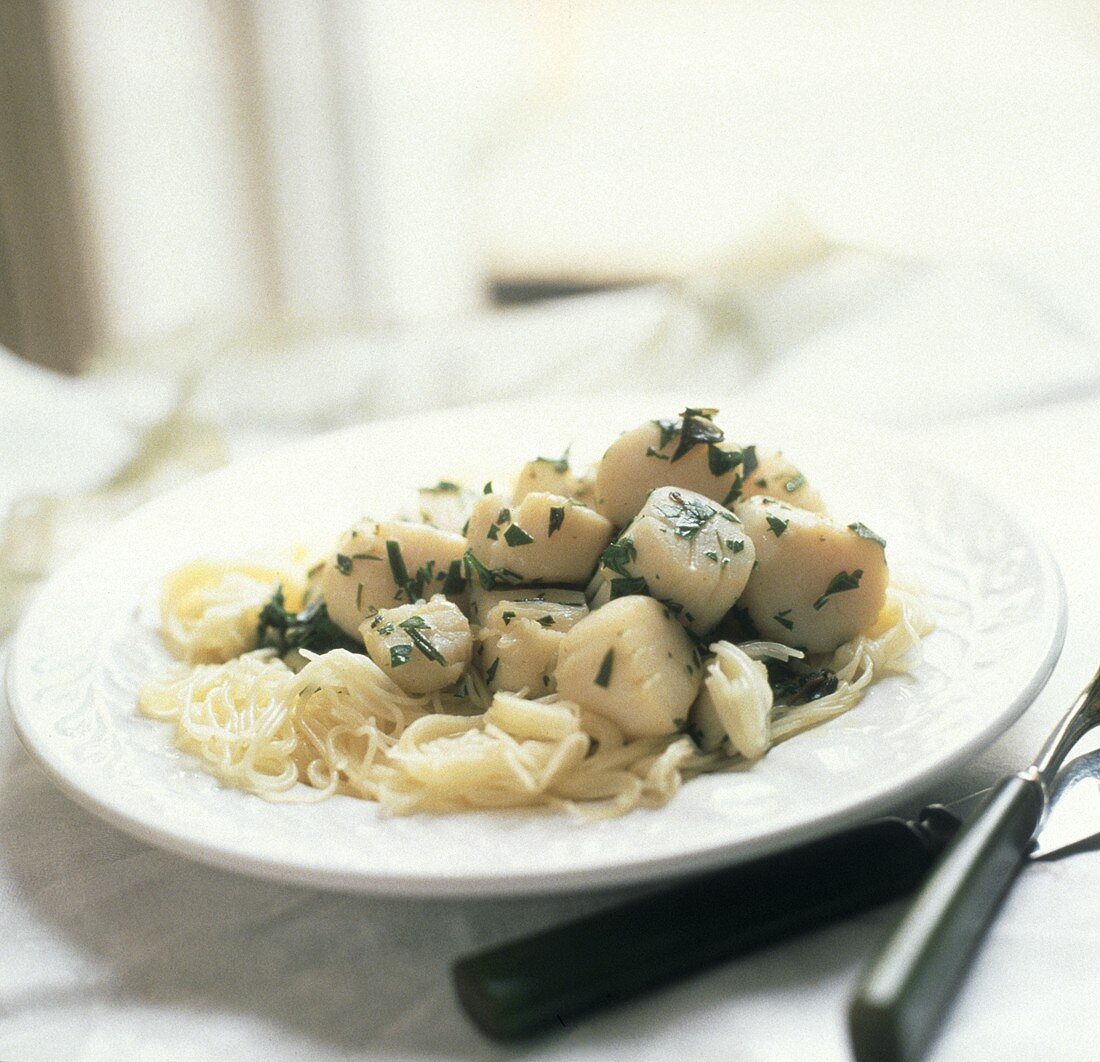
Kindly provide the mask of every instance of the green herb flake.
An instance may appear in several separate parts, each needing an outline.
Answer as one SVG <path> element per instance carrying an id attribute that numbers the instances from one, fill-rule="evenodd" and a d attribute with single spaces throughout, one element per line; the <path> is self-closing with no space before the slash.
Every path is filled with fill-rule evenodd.
<path id="1" fill-rule="evenodd" d="M 659 431 L 659 439 L 658 448 L 662 450 L 679 434 L 680 428 L 677 421 L 670 419 L 661 419 L 653 421 L 654 425 L 658 427 Z"/>
<path id="2" fill-rule="evenodd" d="M 704 554 L 705 557 L 716 563 L 719 559 L 717 551 L 706 551 Z"/>
<path id="3" fill-rule="evenodd" d="M 786 618 L 788 614 L 793 610 L 790 609 L 786 609 L 774 615 L 773 619 L 789 631 L 793 631 L 794 626 L 794 622 Z"/>
<path id="4" fill-rule="evenodd" d="M 352 558 L 337 552 L 335 560 L 338 571 L 342 574 L 347 575 L 351 573 L 353 565 Z"/>
<path id="5" fill-rule="evenodd" d="M 662 460 L 669 461 L 670 459 L 669 455 L 663 454 L 651 446 L 646 449 L 646 456 Z"/>
<path id="6" fill-rule="evenodd" d="M 610 580 L 610 599 L 615 600 L 623 596 L 640 595 L 649 595 L 648 583 L 644 577 L 615 577 Z"/>
<path id="7" fill-rule="evenodd" d="M 396 540 L 388 539 L 386 543 L 387 556 L 393 580 L 398 587 L 407 590 L 409 581 L 409 574 L 402 553 L 400 545 Z"/>
<path id="8" fill-rule="evenodd" d="M 823 608 L 834 595 L 853 590 L 858 589 L 863 572 L 862 569 L 857 569 L 850 573 L 843 571 L 837 573 L 830 582 L 825 591 L 813 604 L 813 609 L 818 611 Z"/>
<path id="9" fill-rule="evenodd" d="M 708 446 L 708 467 L 711 474 L 716 477 L 722 476 L 730 472 L 741 463 L 743 456 L 740 451 L 723 449 L 711 442 Z"/>
<path id="10" fill-rule="evenodd" d="M 564 522 L 565 516 L 565 506 L 551 506 L 549 510 L 548 531 L 548 538 L 561 528 Z"/>
<path id="11" fill-rule="evenodd" d="M 504 611 L 501 616 L 503 622 L 506 627 L 517 614 L 513 611 Z"/>
<path id="12" fill-rule="evenodd" d="M 755 444 L 744 448 L 742 458 L 742 473 L 746 480 L 750 477 L 757 468 L 759 464 Z"/>
<path id="13" fill-rule="evenodd" d="M 637 559 L 637 551 L 632 539 L 628 536 L 623 536 L 610 544 L 601 555 L 600 564 L 611 571 L 623 577 L 630 577 L 631 573 L 627 566 Z"/>
<path id="14" fill-rule="evenodd" d="M 674 532 L 678 537 L 693 539 L 698 533 L 717 512 L 713 507 L 704 503 L 686 500 L 677 490 L 669 493 L 670 505 L 655 505 L 658 512 L 674 523 Z"/>
<path id="15" fill-rule="evenodd" d="M 686 717 L 676 717 L 672 720 L 674 727 L 678 730 L 682 730 L 686 723 Z"/>
<path id="16" fill-rule="evenodd" d="M 504 537 L 507 544 L 511 547 L 517 547 L 533 543 L 534 541 L 533 537 L 516 524 L 511 524 L 504 533 Z"/>
<path id="17" fill-rule="evenodd" d="M 793 493 L 797 491 L 801 488 L 806 485 L 806 480 L 804 474 L 798 473 L 791 479 L 784 484 L 784 490 L 789 493 Z"/>
<path id="18" fill-rule="evenodd" d="M 482 493 L 486 495 L 493 493 L 493 485 L 491 481 L 485 482 Z"/>
<path id="19" fill-rule="evenodd" d="M 389 648 L 391 668 L 396 668 L 407 664 L 412 655 L 413 645 L 396 645 Z"/>
<path id="20" fill-rule="evenodd" d="M 485 678 L 487 683 L 492 683 L 494 680 L 500 663 L 500 659 L 499 657 L 493 661 L 493 662 L 485 672 Z"/>
<path id="21" fill-rule="evenodd" d="M 505 507 L 500 510 L 495 522 L 502 525 L 511 521 L 511 514 L 509 509 Z"/>
<path id="22" fill-rule="evenodd" d="M 731 486 L 721 503 L 723 506 L 727 507 L 740 498 L 743 490 L 744 481 L 742 473 L 738 473 L 735 477 Z"/>
<path id="23" fill-rule="evenodd" d="M 417 626 L 406 628 L 411 639 L 416 648 L 431 661 L 445 666 L 447 662 L 445 658 L 422 631 L 428 626 L 424 623 L 421 628 Z M 404 622 L 400 626 L 405 627 Z"/>
<path id="24" fill-rule="evenodd" d="M 766 518 L 767 524 L 777 538 L 781 536 L 788 529 L 789 521 L 774 516 L 770 514 Z"/>
<path id="25" fill-rule="evenodd" d="M 519 574 L 509 569 L 490 569 L 477 559 L 471 550 L 467 549 L 463 558 L 463 562 L 468 578 L 472 580 L 476 576 L 480 586 L 486 590 L 492 590 L 502 586 L 515 586 L 521 584 L 523 580 Z"/>
<path id="26" fill-rule="evenodd" d="M 298 613 L 289 612 L 285 607 L 285 595 L 280 584 L 260 611 L 257 626 L 257 642 L 259 648 L 274 648 L 281 656 L 294 649 L 308 649 L 315 652 L 322 653 L 338 648 L 362 654 L 366 651 L 362 641 L 350 638 L 329 616 L 325 602 L 318 598 L 305 605 Z"/>
<path id="27" fill-rule="evenodd" d="M 426 620 L 420 614 L 414 614 L 407 619 L 397 624 L 398 627 L 406 631 L 414 629 L 431 629 Z"/>
<path id="28" fill-rule="evenodd" d="M 601 663 L 595 678 L 595 683 L 602 688 L 608 688 L 612 674 L 614 659 L 614 649 L 610 647 L 607 651 Z"/>
<path id="29" fill-rule="evenodd" d="M 856 522 L 851 524 L 847 525 L 849 530 L 853 531 L 859 537 L 870 540 L 876 543 L 885 550 L 886 546 L 886 540 L 860 522 Z"/>
<path id="30" fill-rule="evenodd" d="M 430 494 L 453 493 L 461 493 L 461 488 L 458 484 L 451 481 L 440 480 L 436 485 L 429 487 L 422 487 L 421 492 Z"/>
<path id="31" fill-rule="evenodd" d="M 499 538 L 499 528 L 497 523 L 491 523 L 486 536 L 488 540 L 495 541 Z"/>
<path id="32" fill-rule="evenodd" d="M 745 548 L 745 540 L 737 540 L 732 542 L 731 548 L 734 554 L 742 552 Z"/>
<path id="33" fill-rule="evenodd" d="M 538 619 L 539 624 L 545 628 L 551 627 L 555 624 L 555 620 L 553 616 L 548 614 L 541 617 Z"/>
<path id="34" fill-rule="evenodd" d="M 466 581 L 462 573 L 462 562 L 459 558 L 451 562 L 445 576 L 442 591 L 445 595 L 458 595 L 466 588 Z"/>
<path id="35" fill-rule="evenodd" d="M 560 458 L 535 457 L 535 462 L 549 465 L 556 473 L 563 474 L 570 471 L 570 465 L 569 456 L 571 448 L 571 443 Z"/>
<path id="36" fill-rule="evenodd" d="M 357 584 L 356 599 L 356 608 L 357 612 L 362 612 L 362 597 L 364 588 L 364 584 L 360 583 Z"/>
<path id="37" fill-rule="evenodd" d="M 713 421 L 713 417 L 719 412 L 715 409 L 689 407 L 683 411 L 679 442 L 670 459 L 674 463 L 684 456 L 696 446 L 720 442 L 724 440 L 724 433 Z"/>

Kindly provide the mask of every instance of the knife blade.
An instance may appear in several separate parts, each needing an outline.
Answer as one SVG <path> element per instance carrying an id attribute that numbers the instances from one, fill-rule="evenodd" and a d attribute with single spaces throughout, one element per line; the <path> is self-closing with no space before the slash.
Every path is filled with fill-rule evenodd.
<path id="1" fill-rule="evenodd" d="M 1057 777 L 1049 799 L 1047 812 L 1027 857 L 1034 860 L 1044 860 L 1072 853 L 1094 845 L 1100 835 L 1100 748 L 1079 756 L 1062 768 Z"/>
<path id="2" fill-rule="evenodd" d="M 694 877 L 578 920 L 462 957 L 451 971 L 459 1001 L 475 1025 L 494 1039 L 513 1040 L 563 1025 L 585 1014 L 711 966 L 906 895 L 921 883 L 951 839 L 991 791 L 986 788 L 945 805 L 928 805 L 912 820 L 888 816 L 752 861 Z M 1086 840 L 1087 820 L 1068 799 L 1092 781 L 1097 789 L 1088 836 L 1100 835 L 1100 751 L 1067 764 L 1052 788 L 1049 842 L 1043 830 L 1033 857 L 1042 858 Z"/>

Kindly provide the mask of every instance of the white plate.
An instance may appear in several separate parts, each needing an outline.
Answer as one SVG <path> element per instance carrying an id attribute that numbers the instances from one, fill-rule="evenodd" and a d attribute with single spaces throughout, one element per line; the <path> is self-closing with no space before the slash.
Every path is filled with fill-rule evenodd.
<path id="1" fill-rule="evenodd" d="M 560 814 L 502 812 L 386 818 L 369 802 L 340 796 L 316 805 L 273 804 L 218 784 L 172 746 L 169 727 L 140 718 L 134 709 L 140 683 L 167 659 L 148 621 L 149 603 L 163 574 L 192 557 L 235 557 L 300 541 L 326 542 L 366 511 L 384 515 L 408 499 L 416 485 L 471 472 L 480 479 L 537 454 L 557 454 L 572 440 L 575 456 L 596 457 L 620 428 L 682 408 L 675 399 L 624 397 L 468 409 L 367 425 L 223 470 L 163 497 L 132 515 L 55 575 L 41 591 L 15 637 L 8 677 L 12 713 L 23 742 L 65 791 L 96 814 L 148 841 L 213 864 L 273 878 L 355 891 L 415 895 L 500 894 L 598 886 L 653 878 L 741 859 L 812 837 L 897 803 L 989 743 L 1019 715 L 1045 682 L 1062 647 L 1065 599 L 1057 569 L 1031 531 L 973 487 L 874 434 L 785 423 L 757 412 L 741 419 L 740 439 L 780 441 L 845 520 L 858 518 L 887 538 L 892 569 L 920 580 L 939 610 L 937 630 L 925 641 L 925 661 L 914 676 L 879 681 L 853 712 L 773 749 L 751 770 L 693 779 L 667 806 L 596 824 L 580 824 Z"/>

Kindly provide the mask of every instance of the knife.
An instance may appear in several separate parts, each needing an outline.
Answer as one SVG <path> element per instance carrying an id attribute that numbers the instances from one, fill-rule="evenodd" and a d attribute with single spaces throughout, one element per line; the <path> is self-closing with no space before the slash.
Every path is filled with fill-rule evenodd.
<path id="1" fill-rule="evenodd" d="M 581 1016 L 705 968 L 900 897 L 917 888 L 969 815 L 991 792 L 987 788 L 947 805 L 929 805 L 912 820 L 887 816 L 772 855 L 698 876 L 571 922 L 461 958 L 453 966 L 453 980 L 460 1003 L 474 1024 L 496 1040 L 514 1040 L 564 1025 Z M 1099 751 L 1078 758 L 1064 768 L 1054 785 L 1048 814 L 1032 858 L 1048 858 L 1075 848 L 1100 833 L 1100 755 Z M 1078 809 L 1084 799 L 1091 799 L 1085 816 Z"/>
<path id="2" fill-rule="evenodd" d="M 912 1062 L 925 1054 L 984 932 L 1025 859 L 1032 854 L 1048 856 L 1084 841 L 1083 823 L 1091 820 L 1091 836 L 1100 826 L 1095 806 L 1084 821 L 1075 812 L 1095 781 L 1094 758 L 1060 767 L 1066 756 L 1087 732 L 1100 725 L 1100 674 L 1099 670 L 1049 737 L 1031 766 L 1001 780 L 968 824 L 957 835 L 891 937 L 860 980 L 849 1007 L 849 1027 L 855 1056 L 861 1062 Z"/>

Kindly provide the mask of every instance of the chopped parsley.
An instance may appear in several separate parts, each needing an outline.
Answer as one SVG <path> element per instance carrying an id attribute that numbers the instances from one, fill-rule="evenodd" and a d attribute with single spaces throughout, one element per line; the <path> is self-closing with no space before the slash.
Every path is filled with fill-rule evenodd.
<path id="1" fill-rule="evenodd" d="M 659 428 L 659 449 L 663 449 L 679 434 L 680 428 L 677 421 L 670 419 L 660 419 L 652 422 Z"/>
<path id="2" fill-rule="evenodd" d="M 435 486 L 419 488 L 422 493 L 436 494 L 445 493 L 460 493 L 462 488 L 458 484 L 451 481 L 440 480 Z"/>
<path id="3" fill-rule="evenodd" d="M 757 468 L 759 463 L 754 444 L 744 448 L 742 458 L 742 474 L 747 480 Z"/>
<path id="4" fill-rule="evenodd" d="M 834 595 L 848 591 L 858 589 L 863 572 L 862 569 L 857 569 L 850 573 L 843 571 L 839 572 L 830 582 L 825 591 L 813 604 L 814 611 L 822 609 Z"/>
<path id="5" fill-rule="evenodd" d="M 351 557 L 337 552 L 335 560 L 337 569 L 340 573 L 346 575 L 351 573 L 353 565 L 353 561 Z"/>
<path id="6" fill-rule="evenodd" d="M 731 471 L 741 463 L 743 455 L 740 451 L 723 449 L 712 443 L 708 447 L 708 467 L 712 475 L 718 477 L 726 474 Z"/>
<path id="7" fill-rule="evenodd" d="M 504 611 L 501 616 L 503 622 L 506 627 L 517 614 L 513 611 Z"/>
<path id="8" fill-rule="evenodd" d="M 516 586 L 522 583 L 523 579 L 519 574 L 509 569 L 490 569 L 475 557 L 471 549 L 467 549 L 464 555 L 463 560 L 468 579 L 472 580 L 476 576 L 481 588 L 487 590 L 492 590 L 502 586 Z"/>
<path id="9" fill-rule="evenodd" d="M 671 505 L 661 504 L 654 506 L 659 513 L 674 522 L 674 533 L 679 537 L 690 539 L 695 537 L 698 533 L 717 512 L 713 507 L 702 502 L 690 501 L 686 499 L 676 490 L 669 493 Z"/>
<path id="10" fill-rule="evenodd" d="M 621 536 L 619 539 L 609 545 L 602 554 L 600 559 L 601 565 L 620 576 L 627 577 L 632 576 L 627 566 L 637 559 L 637 551 L 632 539 L 628 536 Z"/>
<path id="11" fill-rule="evenodd" d="M 329 616 L 325 603 L 319 598 L 308 604 L 297 614 L 285 609 L 285 596 L 281 584 L 260 611 L 258 619 L 257 638 L 259 648 L 274 648 L 281 656 L 293 649 L 306 649 L 320 653 L 339 648 L 362 654 L 365 650 L 362 644 L 349 637 Z"/>
<path id="12" fill-rule="evenodd" d="M 555 620 L 553 616 L 548 614 L 543 616 L 538 619 L 540 625 L 547 628 L 555 624 Z"/>
<path id="13" fill-rule="evenodd" d="M 802 665 L 770 659 L 766 663 L 769 683 L 777 701 L 787 706 L 795 706 L 819 699 L 834 692 L 838 686 L 838 679 L 834 672 L 826 668 L 809 669 Z"/>
<path id="14" fill-rule="evenodd" d="M 500 663 L 500 659 L 499 657 L 493 661 L 493 662 L 485 672 L 485 678 L 487 683 L 492 683 L 494 680 Z"/>
<path id="15" fill-rule="evenodd" d="M 614 660 L 614 648 L 609 648 L 603 658 L 595 678 L 595 683 L 602 688 L 608 688 L 611 678 Z"/>
<path id="16" fill-rule="evenodd" d="M 459 558 L 451 562 L 445 575 L 442 590 L 445 595 L 455 595 L 460 593 L 466 588 L 466 581 L 462 573 L 462 562 Z"/>
<path id="17" fill-rule="evenodd" d="M 493 493 L 493 486 L 491 481 L 487 481 L 484 486 L 482 493 L 487 495 Z"/>
<path id="18" fill-rule="evenodd" d="M 851 524 L 847 525 L 849 530 L 853 531 L 859 537 L 870 540 L 876 543 L 885 550 L 886 544 L 886 540 L 860 522 L 856 522 Z"/>
<path id="19" fill-rule="evenodd" d="M 554 471 L 560 474 L 564 474 L 570 470 L 569 454 L 571 449 L 571 444 L 566 449 L 560 458 L 554 458 L 538 457 L 534 459 L 534 463 L 540 463 L 549 465 Z"/>
<path id="20" fill-rule="evenodd" d="M 398 587 L 407 591 L 409 582 L 409 576 L 400 545 L 396 540 L 388 539 L 386 543 L 387 556 L 393 580 Z"/>
<path id="21" fill-rule="evenodd" d="M 642 577 L 617 577 L 610 580 L 610 599 L 614 600 L 620 597 L 634 595 L 649 595 L 649 589 L 646 579 Z"/>
<path id="22" fill-rule="evenodd" d="M 774 615 L 773 619 L 789 631 L 792 631 L 794 627 L 794 622 L 786 618 L 793 609 L 786 609 Z"/>
<path id="23" fill-rule="evenodd" d="M 548 530 L 547 537 L 551 536 L 562 527 L 565 517 L 565 506 L 551 506 L 549 510 Z"/>
<path id="24" fill-rule="evenodd" d="M 505 541 L 511 547 L 516 547 L 534 543 L 533 537 L 516 524 L 510 524 L 504 534 Z"/>
<path id="25" fill-rule="evenodd" d="M 721 504 L 727 507 L 740 498 L 743 489 L 744 481 L 742 473 L 738 473 L 735 477 L 728 492 L 723 499 Z"/>
<path id="26" fill-rule="evenodd" d="M 651 446 L 646 449 L 646 456 L 666 461 L 670 460 L 670 456 L 662 453 Z"/>
<path id="27" fill-rule="evenodd" d="M 391 646 L 389 650 L 391 667 L 396 668 L 407 663 L 411 657 L 413 645 L 399 645 Z"/>
<path id="28" fill-rule="evenodd" d="M 415 614 L 396 625 L 403 630 L 422 629 L 430 629 L 429 625 L 421 615 Z"/>
<path id="29" fill-rule="evenodd" d="M 727 540 L 727 545 L 731 548 L 733 553 L 736 554 L 742 552 L 745 548 L 745 540 L 735 540 L 731 543 Z"/>
<path id="30" fill-rule="evenodd" d="M 765 518 L 768 525 L 777 538 L 781 536 L 788 528 L 789 521 L 774 516 L 770 514 Z"/>
<path id="31" fill-rule="evenodd" d="M 499 527 L 497 523 L 491 523 L 486 536 L 488 540 L 496 541 L 499 536 Z"/>
<path id="32" fill-rule="evenodd" d="M 410 619 L 421 619 L 421 624 L 413 626 L 406 626 L 410 621 L 403 622 L 398 626 L 405 628 L 414 646 L 430 660 L 441 665 L 446 665 L 446 659 L 423 632 L 424 629 L 430 629 L 421 617 L 410 617 Z"/>

